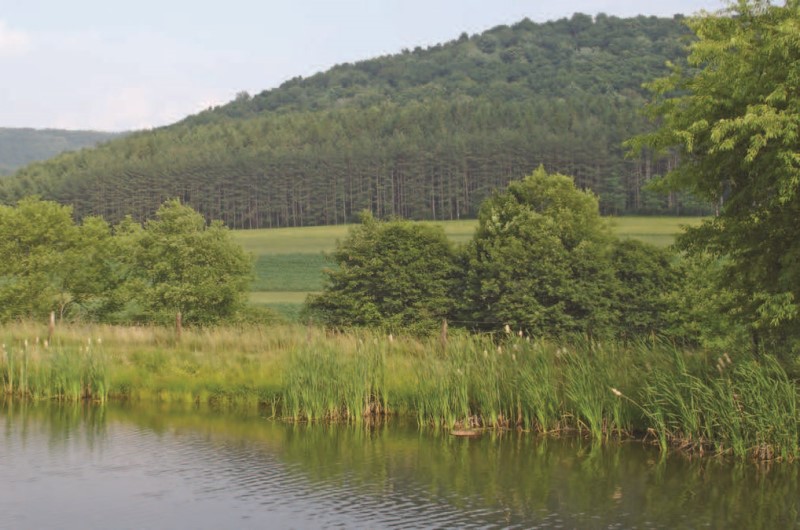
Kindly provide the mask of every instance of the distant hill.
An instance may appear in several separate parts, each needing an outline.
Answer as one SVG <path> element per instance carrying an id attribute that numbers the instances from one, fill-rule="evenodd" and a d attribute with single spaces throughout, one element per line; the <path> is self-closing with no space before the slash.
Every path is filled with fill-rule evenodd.
<path id="1" fill-rule="evenodd" d="M 92 131 L 73 131 L 53 129 L 9 128 L 0 128 L 0 175 L 7 175 L 20 168 L 32 162 L 46 160 L 66 151 L 72 151 L 94 146 L 102 142 L 118 137 L 119 133 L 112 133 Z"/>
<path id="2" fill-rule="evenodd" d="M 622 141 L 651 127 L 640 114 L 646 96 L 641 83 L 666 73 L 666 61 L 681 63 L 691 36 L 680 18 L 588 16 L 576 13 L 572 18 L 539 24 L 526 19 L 511 26 L 499 26 L 477 35 L 464 34 L 450 42 L 331 68 L 307 78 L 297 78 L 254 96 L 242 93 L 229 103 L 194 115 L 170 126 L 131 134 L 92 150 L 65 154 L 48 161 L 30 165 L 14 177 L 0 182 L 0 201 L 11 202 L 30 192 L 73 205 L 78 215 L 99 214 L 113 221 L 127 214 L 146 219 L 166 197 L 179 197 L 205 214 L 238 228 L 331 224 L 352 221 L 360 210 L 369 209 L 379 216 L 398 215 L 414 219 L 451 219 L 475 216 L 480 203 L 488 194 L 540 166 L 574 176 L 578 185 L 599 193 L 604 213 L 697 213 L 704 208 L 681 196 L 660 197 L 642 187 L 675 160 L 657 160 L 646 154 L 639 159 L 625 159 Z"/>

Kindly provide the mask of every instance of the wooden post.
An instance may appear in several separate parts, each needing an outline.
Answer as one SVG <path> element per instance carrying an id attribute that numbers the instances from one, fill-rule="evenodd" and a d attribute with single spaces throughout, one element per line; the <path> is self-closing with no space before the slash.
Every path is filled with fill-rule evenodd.
<path id="1" fill-rule="evenodd" d="M 48 329 L 48 344 L 52 344 L 55 328 L 55 311 L 51 311 L 50 313 Z"/>
<path id="2" fill-rule="evenodd" d="M 182 315 L 180 311 L 179 310 L 176 314 L 176 336 L 177 340 L 180 340 L 182 335 Z"/>
<path id="3" fill-rule="evenodd" d="M 447 321 L 445 318 L 442 322 L 441 334 L 440 339 L 443 352 L 446 350 L 448 338 L 447 333 L 448 335 L 448 326 Z"/>

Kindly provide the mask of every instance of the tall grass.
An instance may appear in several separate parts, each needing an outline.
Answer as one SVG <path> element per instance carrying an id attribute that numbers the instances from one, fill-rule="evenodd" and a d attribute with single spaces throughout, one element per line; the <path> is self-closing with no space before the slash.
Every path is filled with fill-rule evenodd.
<path id="1" fill-rule="evenodd" d="M 34 399 L 83 400 L 119 399 L 269 406 L 274 416 L 294 421 L 344 421 L 356 423 L 396 415 L 415 417 L 419 424 L 444 428 L 517 429 L 543 433 L 574 432 L 599 442 L 614 437 L 636 436 L 656 440 L 665 452 L 673 448 L 763 459 L 800 457 L 797 388 L 776 359 L 745 355 L 715 359 L 654 340 L 635 344 L 600 343 L 576 336 L 559 344 L 508 333 L 500 337 L 453 332 L 444 345 L 438 338 L 392 337 L 369 331 L 334 333 L 307 326 L 249 326 L 185 330 L 179 341 L 170 329 L 151 327 L 76 326 L 59 328 L 53 345 L 34 339 L 47 329 L 30 324 L 7 326 L 0 364 L 0 376 L 5 394 Z"/>
<path id="2" fill-rule="evenodd" d="M 52 345 L 35 339 L 32 341 L 24 340 L 13 343 L 3 343 L 0 361 L 0 376 L 3 382 L 3 388 L 6 395 L 39 399 L 50 399 L 72 401 L 87 399 L 103 402 L 108 398 L 108 379 L 105 354 L 98 344 L 93 345 L 90 340 L 86 345 Z"/>
<path id="3" fill-rule="evenodd" d="M 652 374 L 643 392 L 643 406 L 663 449 L 670 445 L 718 453 L 730 453 L 739 457 L 751 456 L 760 459 L 794 459 L 798 457 L 800 434 L 797 404 L 797 385 L 789 379 L 785 371 L 774 357 L 766 356 L 760 359 L 745 359 L 735 363 L 727 355 L 718 360 L 716 373 L 706 374 L 691 373 L 678 355 L 672 369 L 658 369 Z"/>
<path id="4" fill-rule="evenodd" d="M 358 422 L 388 412 L 388 397 L 385 387 L 385 352 L 376 343 L 371 347 L 365 347 L 362 339 L 358 339 L 351 347 L 343 351 L 328 341 L 314 341 L 290 352 L 285 370 L 280 396 L 282 413 L 295 420 L 349 420 Z"/>

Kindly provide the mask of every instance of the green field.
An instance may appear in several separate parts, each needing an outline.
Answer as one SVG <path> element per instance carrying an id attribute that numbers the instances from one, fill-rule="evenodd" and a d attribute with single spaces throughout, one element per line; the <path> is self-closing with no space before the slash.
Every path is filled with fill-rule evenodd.
<path id="1" fill-rule="evenodd" d="M 296 318 L 300 307 L 309 293 L 321 291 L 323 284 L 323 269 L 335 266 L 325 256 L 336 248 L 336 242 L 345 238 L 351 225 L 324 226 L 233 231 L 234 239 L 255 256 L 255 275 L 250 299 L 253 304 L 274 309 L 290 319 Z M 668 246 L 683 227 L 697 225 L 701 219 L 697 217 L 630 217 L 609 218 L 615 233 L 622 238 L 635 238 L 661 247 Z M 477 224 L 476 220 L 461 220 L 430 223 L 442 226 L 448 237 L 455 243 L 464 243 L 469 241 Z"/>

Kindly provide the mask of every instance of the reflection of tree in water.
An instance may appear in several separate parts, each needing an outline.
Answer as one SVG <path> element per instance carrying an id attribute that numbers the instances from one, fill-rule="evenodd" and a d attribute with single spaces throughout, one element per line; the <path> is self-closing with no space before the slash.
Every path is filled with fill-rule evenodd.
<path id="1" fill-rule="evenodd" d="M 114 433 L 134 424 L 136 431 L 149 432 L 166 448 L 158 458 L 191 484 L 200 499 L 224 495 L 266 507 L 285 506 L 300 510 L 314 522 L 342 520 L 380 525 L 487 526 L 540 526 L 591 527 L 620 526 L 784 528 L 798 524 L 798 467 L 793 464 L 756 465 L 751 463 L 734 464 L 721 458 L 688 458 L 677 454 L 662 458 L 657 448 L 637 443 L 598 445 L 576 437 L 539 438 L 528 433 L 491 433 L 475 439 L 465 439 L 411 425 L 341 426 L 317 424 L 288 424 L 267 420 L 253 413 L 170 408 L 165 406 L 137 407 L 71 405 L 45 406 L 4 402 L 6 437 L 16 431 L 22 439 L 45 435 L 51 445 L 85 443 L 88 453 L 99 448 L 128 442 L 115 439 Z M 158 447 L 150 435 L 149 447 Z"/>

